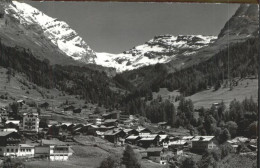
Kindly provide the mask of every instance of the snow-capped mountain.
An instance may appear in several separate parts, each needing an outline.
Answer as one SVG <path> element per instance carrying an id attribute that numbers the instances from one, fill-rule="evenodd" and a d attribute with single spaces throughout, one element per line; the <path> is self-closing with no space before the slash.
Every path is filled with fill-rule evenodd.
<path id="1" fill-rule="evenodd" d="M 191 35 L 181 35 L 177 36 L 169 35 L 161 35 L 155 37 L 144 44 L 135 47 L 129 50 L 119 54 L 101 53 L 96 53 L 97 57 L 95 60 L 96 63 L 103 66 L 112 67 L 116 68 L 118 72 L 123 72 L 121 71 L 136 69 L 144 66 L 151 65 L 159 63 L 165 63 L 170 61 L 174 59 L 176 55 L 189 56 L 196 53 L 200 49 L 207 46 L 212 43 L 217 37 L 213 36 Z"/>
<path id="2" fill-rule="evenodd" d="M 29 29 L 33 26 L 38 26 L 42 29 L 44 37 L 48 39 L 56 46 L 67 55 L 71 57 L 75 60 L 81 61 L 85 63 L 94 63 L 94 58 L 96 57 L 95 53 L 79 35 L 66 23 L 55 18 L 50 17 L 45 14 L 37 9 L 25 3 L 18 2 L 13 0 L 10 4 L 5 7 L 5 15 L 7 15 L 18 21 L 20 25 L 25 27 Z"/>

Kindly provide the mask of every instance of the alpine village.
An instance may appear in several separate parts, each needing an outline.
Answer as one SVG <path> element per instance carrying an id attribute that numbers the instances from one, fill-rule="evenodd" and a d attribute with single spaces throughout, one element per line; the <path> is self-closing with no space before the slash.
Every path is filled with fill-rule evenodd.
<path id="1" fill-rule="evenodd" d="M 251 4 L 242 4 L 219 32 L 218 36 L 186 35 L 173 36 L 168 34 L 157 36 L 144 44 L 133 48 L 118 55 L 114 56 L 97 53 L 90 49 L 80 36 L 64 22 L 50 17 L 25 2 L 2 0 L 0 6 L 0 167 L 9 168 L 40 168 L 44 167 L 61 168 L 73 167 L 86 168 L 96 167 L 101 168 L 252 168 L 257 168 L 258 112 L 258 75 L 259 69 L 258 6 Z M 140 61 L 144 58 L 151 60 L 150 65 Z M 110 57 L 104 64 L 100 63 L 100 59 Z M 153 59 L 161 59 L 161 63 L 153 63 Z M 107 64 L 112 63 L 113 67 Z"/>

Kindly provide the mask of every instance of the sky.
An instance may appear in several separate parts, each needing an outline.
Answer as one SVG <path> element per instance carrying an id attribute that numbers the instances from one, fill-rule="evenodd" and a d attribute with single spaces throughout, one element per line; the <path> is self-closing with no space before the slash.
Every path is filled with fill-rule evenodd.
<path id="1" fill-rule="evenodd" d="M 51 1 L 45 2 L 25 1 L 29 4 L 50 16 L 58 19 L 64 21 L 69 24 L 71 28 L 75 30 L 94 51 L 97 52 L 120 53 L 136 46 L 142 44 L 156 36 L 165 34 L 180 35 L 202 34 L 201 35 L 217 35 L 224 26 L 226 22 L 235 12 L 239 5 L 240 4 L 225 4 L 179 3 L 152 3 L 130 2 L 57 2 Z"/>

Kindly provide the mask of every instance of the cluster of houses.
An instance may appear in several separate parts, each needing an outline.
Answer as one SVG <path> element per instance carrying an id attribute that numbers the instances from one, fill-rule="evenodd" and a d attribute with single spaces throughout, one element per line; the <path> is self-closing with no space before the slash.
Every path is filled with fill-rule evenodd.
<path id="1" fill-rule="evenodd" d="M 40 126 L 40 116 L 36 109 L 31 109 L 26 112 L 22 113 L 22 116 L 18 117 L 21 119 L 13 119 L 10 115 L 10 109 L 2 107 L 0 110 L 0 116 L 1 120 L 0 127 L 0 156 L 4 157 L 6 156 L 10 157 L 33 158 L 46 158 L 52 161 L 59 161 L 68 160 L 69 156 L 73 153 L 70 146 L 63 142 L 58 140 L 52 139 L 40 139 L 38 142 L 38 136 L 39 132 L 43 130 Z M 22 101 L 18 101 L 20 107 L 23 105 Z M 28 139 L 35 139 L 35 141 L 28 142 Z"/>
<path id="2" fill-rule="evenodd" d="M 10 118 L 9 113 L 5 108 L 0 108 L 0 117 L 4 124 L 0 125 L 0 156 L 24 157 L 28 158 L 33 157 L 47 158 L 52 161 L 58 160 L 61 161 L 68 160 L 73 153 L 71 147 L 68 142 L 74 141 L 74 135 L 81 135 L 86 136 L 90 135 L 97 136 L 106 140 L 107 141 L 116 145 L 121 145 L 129 144 L 144 149 L 139 152 L 143 155 L 142 156 L 159 163 L 164 164 L 171 162 L 175 156 L 182 157 L 185 151 L 203 152 L 206 150 L 217 148 L 218 144 L 214 136 L 172 136 L 163 131 L 153 131 L 140 125 L 137 118 L 131 115 L 122 114 L 121 112 L 117 112 L 100 114 L 89 114 L 89 115 L 85 123 L 80 123 L 58 122 L 54 120 L 49 116 L 44 114 L 39 115 L 35 109 L 24 112 L 20 120 L 14 120 Z M 240 138 L 228 141 L 235 149 L 237 146 L 237 142 L 244 140 Z M 160 122 L 158 125 L 158 130 L 162 130 L 168 127 L 167 122 Z M 65 110 L 74 110 L 73 112 L 80 113 L 80 110 L 69 106 L 63 109 Z M 35 139 L 34 143 L 30 143 L 26 142 L 26 138 L 30 137 Z M 44 120 L 47 124 L 39 124 Z M 251 144 L 252 149 L 257 147 Z M 39 134 L 43 135 L 39 138 Z M 46 121 L 46 115 L 48 119 Z"/>

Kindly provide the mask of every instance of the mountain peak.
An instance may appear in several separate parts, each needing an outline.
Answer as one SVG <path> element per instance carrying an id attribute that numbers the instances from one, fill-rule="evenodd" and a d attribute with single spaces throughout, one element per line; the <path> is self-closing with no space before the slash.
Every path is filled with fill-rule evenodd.
<path id="1" fill-rule="evenodd" d="M 38 27 L 38 29 L 42 29 L 42 35 L 48 39 L 63 52 L 68 56 L 73 58 L 74 60 L 78 60 L 85 63 L 94 63 L 94 58 L 96 57 L 95 53 L 79 35 L 66 23 L 55 18 L 50 17 L 46 15 L 42 12 L 35 8 L 25 3 L 14 1 L 6 8 L 5 13 L 14 19 L 20 24 L 25 27 L 34 29 L 32 28 Z M 39 30 L 34 30 L 39 33 Z"/>
<path id="2" fill-rule="evenodd" d="M 221 31 L 218 36 L 218 38 L 220 38 L 226 35 L 244 35 L 248 36 L 249 35 L 253 35 L 256 33 L 255 30 L 258 29 L 258 5 L 250 4 L 241 4 L 240 6 L 235 13 L 228 21 L 225 25 L 223 29 Z"/>

